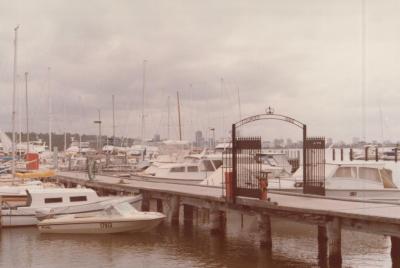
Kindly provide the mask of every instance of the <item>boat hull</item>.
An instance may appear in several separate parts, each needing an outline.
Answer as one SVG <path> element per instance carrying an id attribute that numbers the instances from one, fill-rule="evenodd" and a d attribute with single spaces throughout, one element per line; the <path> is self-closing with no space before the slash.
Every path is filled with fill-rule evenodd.
<path id="1" fill-rule="evenodd" d="M 1 221 L 2 227 L 13 227 L 32 226 L 37 225 L 39 221 L 38 218 L 39 215 L 44 216 L 37 212 L 44 208 L 29 208 L 21 210 L 13 209 L 1 209 Z M 102 202 L 90 203 L 81 205 L 66 207 L 57 207 L 51 208 L 55 211 L 51 215 L 56 217 L 73 213 L 77 214 L 90 213 L 95 213 L 103 210 L 106 205 L 113 202 L 121 202 L 129 198 L 122 198 L 114 200 L 106 200 Z M 136 196 L 138 197 L 131 201 L 131 204 L 138 208 L 140 205 L 142 200 L 141 196 Z"/>
<path id="2" fill-rule="evenodd" d="M 102 221 L 96 222 L 74 223 L 55 223 L 51 224 L 41 223 L 38 224 L 38 228 L 41 233 L 52 233 L 85 234 L 107 234 L 127 232 L 143 232 L 148 231 L 154 228 L 162 222 L 164 218 L 160 218 L 155 219 L 139 220 L 131 221 Z"/>

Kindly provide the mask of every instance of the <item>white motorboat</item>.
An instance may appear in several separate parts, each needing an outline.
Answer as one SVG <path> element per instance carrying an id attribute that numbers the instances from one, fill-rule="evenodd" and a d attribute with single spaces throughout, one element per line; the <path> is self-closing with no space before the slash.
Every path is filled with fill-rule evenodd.
<path id="1" fill-rule="evenodd" d="M 186 157 L 183 162 L 171 163 L 159 163 L 155 162 L 152 165 L 142 172 L 134 174 L 136 175 L 134 176 L 144 179 L 152 181 L 181 183 L 188 184 L 198 184 L 205 180 L 208 176 L 215 172 L 222 164 L 222 160 L 221 155 L 206 155 L 198 154 L 196 155 L 190 155 Z"/>
<path id="2" fill-rule="evenodd" d="M 3 200 L 1 214 L 1 220 L 2 226 L 25 226 L 36 225 L 38 222 L 37 216 L 58 215 L 62 215 L 74 213 L 91 213 L 103 210 L 108 205 L 115 203 L 128 201 L 137 205 L 141 202 L 141 196 L 131 197 L 99 197 L 95 191 L 91 189 L 81 188 L 51 188 L 47 189 L 28 189 L 26 196 L 16 196 L 15 199 L 9 198 Z"/>
<path id="3" fill-rule="evenodd" d="M 109 233 L 134 232 L 144 232 L 152 229 L 162 222 L 165 217 L 164 214 L 156 212 L 141 212 L 137 210 L 127 202 L 122 202 L 108 207 L 103 211 L 93 214 L 88 215 L 82 214 L 72 214 L 50 219 L 46 219 L 38 223 L 38 228 L 41 233 L 59 233 L 82 234 L 100 234 Z"/>

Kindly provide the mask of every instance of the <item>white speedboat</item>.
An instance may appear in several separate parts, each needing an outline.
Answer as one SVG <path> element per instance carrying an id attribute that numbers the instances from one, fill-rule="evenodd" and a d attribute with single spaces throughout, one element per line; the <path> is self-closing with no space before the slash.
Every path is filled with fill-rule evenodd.
<path id="1" fill-rule="evenodd" d="M 46 233 L 94 234 L 115 233 L 128 232 L 132 231 L 137 232 L 141 232 L 150 230 L 157 226 L 165 218 L 164 214 L 156 212 L 141 212 L 137 210 L 127 202 L 123 202 L 107 207 L 105 210 L 95 214 L 86 215 L 82 214 L 75 214 L 63 216 L 51 219 L 42 220 L 38 225 L 39 232 Z"/>
<path id="2" fill-rule="evenodd" d="M 50 214 L 53 215 L 64 215 L 74 213 L 92 213 L 100 211 L 110 204 L 128 201 L 132 203 L 141 203 L 141 196 L 133 197 L 99 197 L 95 191 L 91 189 L 81 188 L 70 188 L 66 189 L 62 188 L 50 188 L 48 189 L 29 189 L 26 196 L 18 196 L 17 200 L 3 200 L 1 212 L 1 220 L 2 226 L 25 226 L 36 225 L 38 222 L 37 215 L 44 217 Z"/>

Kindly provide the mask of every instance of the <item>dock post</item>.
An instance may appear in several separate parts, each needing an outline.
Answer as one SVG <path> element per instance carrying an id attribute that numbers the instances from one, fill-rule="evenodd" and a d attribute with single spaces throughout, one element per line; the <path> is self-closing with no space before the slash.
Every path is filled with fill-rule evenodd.
<path id="1" fill-rule="evenodd" d="M 142 199 L 141 210 L 144 211 L 150 211 L 150 194 L 148 192 L 144 191 L 142 191 Z"/>
<path id="2" fill-rule="evenodd" d="M 173 225 L 179 225 L 179 217 L 180 205 L 180 201 L 179 196 L 175 195 L 173 195 L 169 200 L 169 202 L 168 207 L 169 205 L 168 214 L 168 222 L 172 224 Z"/>
<path id="3" fill-rule="evenodd" d="M 221 233 L 223 229 L 223 218 L 220 213 L 216 205 L 213 204 L 210 209 L 209 212 L 209 221 L 210 231 L 212 235 L 216 235 Z"/>
<path id="4" fill-rule="evenodd" d="M 2 227 L 2 216 L 0 212 L 0 230 Z M 3 205 L 2 195 L 1 197 L 0 195 L 0 207 L 4 206 Z"/>
<path id="5" fill-rule="evenodd" d="M 270 216 L 269 216 L 265 214 L 258 214 L 257 217 L 258 226 L 259 238 L 259 243 L 260 247 L 264 248 L 270 252 L 272 251 L 272 240 L 271 227 L 271 223 Z"/>
<path id="6" fill-rule="evenodd" d="M 194 207 L 190 205 L 183 205 L 184 220 L 184 224 L 192 224 L 193 222 L 193 215 Z"/>
<path id="7" fill-rule="evenodd" d="M 162 213 L 163 211 L 163 203 L 162 199 L 158 199 L 156 200 L 157 204 L 157 212 L 158 212 Z"/>
<path id="8" fill-rule="evenodd" d="M 391 239 L 391 251 L 392 267 L 400 267 L 400 238 L 392 236 Z"/>
<path id="9" fill-rule="evenodd" d="M 332 220 L 326 223 L 327 234 L 328 246 L 328 267 L 341 267 L 342 263 L 341 246 L 341 226 L 340 219 L 338 218 L 333 218 Z"/>
<path id="10" fill-rule="evenodd" d="M 326 226 L 319 226 L 318 224 L 318 263 L 320 267 L 327 267 L 327 242 L 328 240 L 327 235 L 327 231 Z"/>

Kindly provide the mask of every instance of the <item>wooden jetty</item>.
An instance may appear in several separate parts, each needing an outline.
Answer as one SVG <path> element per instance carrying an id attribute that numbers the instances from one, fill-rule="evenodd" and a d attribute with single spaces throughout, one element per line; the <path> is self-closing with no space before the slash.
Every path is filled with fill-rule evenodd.
<path id="1" fill-rule="evenodd" d="M 326 263 L 326 267 L 340 267 L 342 262 L 341 249 L 341 229 L 347 229 L 369 233 L 391 236 L 392 245 L 391 254 L 393 267 L 400 267 L 400 205 L 394 203 L 372 202 L 364 202 L 353 200 L 342 200 L 320 196 L 274 192 L 268 193 L 269 201 L 246 197 L 236 197 L 235 203 L 227 202 L 223 189 L 219 188 L 197 185 L 189 185 L 155 182 L 138 179 L 121 179 L 117 177 L 97 175 L 95 179 L 89 180 L 87 173 L 71 172 L 58 172 L 57 181 L 63 183 L 68 187 L 80 185 L 92 188 L 103 194 L 123 194 L 140 192 L 143 196 L 142 209 L 145 211 L 150 209 L 150 200 L 157 200 L 157 210 L 167 214 L 167 220 L 173 224 L 179 223 L 180 213 L 180 207 L 183 206 L 184 222 L 191 222 L 193 218 L 193 211 L 200 208 L 209 210 L 211 233 L 216 234 L 222 231 L 225 220 L 223 216 L 227 210 L 236 210 L 243 214 L 256 215 L 258 220 L 260 246 L 265 247 L 269 252 L 272 248 L 271 229 L 271 217 L 276 217 L 298 222 L 312 224 L 318 227 L 318 245 L 320 257 Z"/>

